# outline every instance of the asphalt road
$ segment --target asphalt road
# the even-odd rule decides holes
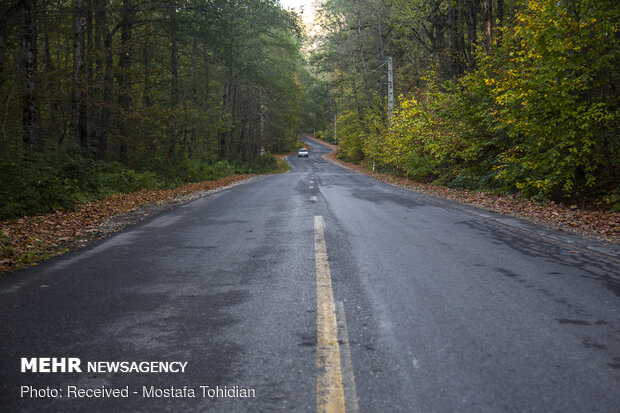
[[[313,142],[309,159],[291,158],[292,170],[285,174],[265,177],[195,201],[155,217],[86,248],[0,278],[0,410],[42,412],[105,411],[313,412],[331,408],[356,412],[617,412],[620,404],[620,270],[618,250],[450,202],[401,190],[339,167],[320,158],[328,149]],[[120,373],[86,371],[88,361],[179,361],[187,364],[183,373]],[[82,373],[20,373],[21,358],[79,357]],[[78,397],[68,389],[129,389],[128,397]],[[201,386],[253,391],[256,397],[203,397]],[[171,388],[194,388],[196,397],[148,397],[150,389]],[[46,388],[59,390],[59,397],[44,397]],[[604,252],[591,254],[584,246]]]

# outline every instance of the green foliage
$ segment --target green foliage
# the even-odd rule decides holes
[[[180,156],[171,161],[155,157],[144,160],[134,170],[116,162],[93,161],[78,151],[62,151],[45,153],[32,155],[22,161],[0,161],[0,219],[4,219],[47,212],[58,209],[72,208],[75,203],[97,199],[114,193],[134,191],[144,189],[161,189],[174,187],[184,183],[218,179],[237,173],[261,173],[273,171],[278,167],[276,158],[268,152],[252,164],[235,161],[233,165],[224,160],[213,163],[203,162]]]
[[[154,171],[147,171],[137,172],[133,169],[129,169],[117,162],[103,163],[102,161],[98,175],[100,185],[99,190],[100,194],[119,192],[130,192],[142,189],[157,189],[161,188],[162,184],[157,175]]]
[[[97,163],[80,155],[65,151],[58,153],[34,154],[21,161],[0,161],[0,219],[29,214],[55,209],[72,207],[74,202],[89,199],[92,195],[97,193],[99,188],[97,173]]]
[[[358,162],[364,159],[363,143],[364,135],[364,131],[363,126],[359,117],[355,112],[346,112],[338,117],[339,135],[339,143],[341,148],[339,151],[338,156],[342,159]]]
[[[274,171],[277,167],[277,159],[269,152],[265,152],[264,156],[259,157],[257,161],[253,165],[254,169],[254,173],[260,173]]]
[[[620,189],[616,189],[615,191],[610,194],[606,200],[607,204],[611,206],[611,212],[620,212]]]
[[[484,62],[478,75],[483,75],[495,100],[495,118],[506,127],[512,144],[499,156],[498,178],[529,196],[544,198],[575,195],[611,180],[620,165],[618,155],[619,150],[618,133],[620,126],[620,102],[617,92],[620,76],[617,69],[619,62],[617,51],[620,46],[618,28],[619,6],[610,2],[583,1],[578,10],[566,8],[551,0],[540,0],[526,3],[516,17],[517,24],[505,33],[506,42],[498,52],[498,57]]]
[[[278,167],[277,159],[269,152],[265,152],[265,154],[252,163],[246,163],[237,161],[233,162],[232,166],[235,173],[240,174],[254,174],[265,173],[275,171]]]
[[[136,161],[135,170],[145,173],[154,173],[161,182],[161,186],[168,187],[188,182],[196,182],[206,180],[212,180],[231,175],[234,171],[227,161],[219,161],[212,164],[202,161],[188,158],[185,154],[178,154],[172,158],[168,159],[159,156],[143,157]]]
[[[424,53],[431,53],[428,66],[418,61],[416,70],[406,67],[401,71],[417,76],[411,82],[422,86],[401,96],[391,123],[383,121],[380,111],[373,109],[372,93],[366,95],[366,102],[352,100],[363,87],[358,73],[333,70],[343,97],[338,101],[344,108],[338,118],[340,153],[344,158],[369,163],[417,179],[429,180],[449,186],[515,192],[540,200],[594,195],[603,199],[612,207],[617,204],[620,163],[620,96],[617,92],[620,81],[620,25],[620,8],[616,2],[588,0],[568,3],[551,0],[517,1],[509,24],[494,28],[495,38],[481,32],[481,41],[476,50],[461,50],[451,58],[463,61],[450,63],[440,49],[434,51],[426,44]],[[396,42],[423,42],[414,31],[414,40],[407,38],[405,20],[412,20],[413,29],[434,13],[450,18],[456,7],[468,7],[464,4],[428,2],[399,2],[396,7],[395,28],[402,37]],[[464,70],[463,62],[468,60],[469,71],[462,75],[453,75]],[[477,38],[471,31],[466,34],[471,39]],[[331,51],[342,53],[343,48]],[[333,38],[343,40],[334,33]]]

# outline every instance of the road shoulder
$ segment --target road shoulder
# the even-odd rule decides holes
[[[36,216],[30,216],[0,222],[0,274],[36,265],[40,262],[86,246],[148,218],[178,206],[229,188],[259,179],[263,175],[234,175],[221,179],[187,184],[171,190],[145,191],[117,194],[101,200],[77,205],[74,211],[59,211]]]

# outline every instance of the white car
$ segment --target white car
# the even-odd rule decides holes
[[[308,150],[305,148],[301,148],[298,153],[298,157],[308,157]]]

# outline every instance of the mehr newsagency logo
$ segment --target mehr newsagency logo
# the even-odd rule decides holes
[[[21,373],[81,373],[85,372],[92,373],[184,373],[188,362],[186,361],[88,361],[84,366],[79,358],[69,357],[35,357],[33,358],[21,358]]]

